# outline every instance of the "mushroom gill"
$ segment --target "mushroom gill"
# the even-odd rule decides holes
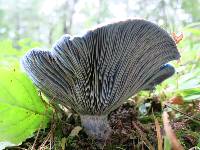
[[[80,37],[73,37],[69,35],[65,35],[59,39],[50,51],[46,51],[41,49],[33,49],[26,54],[21,60],[23,67],[29,76],[40,90],[50,98],[52,98],[62,105],[69,107],[76,111],[81,117],[82,124],[87,134],[98,139],[106,139],[110,134],[110,128],[107,120],[107,116],[110,112],[118,107],[130,97],[142,90],[148,90],[152,89],[167,78],[173,75],[175,70],[172,66],[167,64],[170,61],[179,59],[180,56],[174,41],[167,32],[158,26],[148,21],[142,20],[128,20],[106,25],[89,31],[84,35]]]

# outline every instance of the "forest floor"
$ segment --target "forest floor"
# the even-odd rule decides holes
[[[114,149],[125,150],[150,150],[155,149],[162,150],[160,149],[166,150],[170,149],[170,140],[167,138],[163,124],[164,119],[162,115],[164,110],[168,112],[169,116],[170,126],[176,135],[174,138],[177,138],[179,142],[184,149],[192,149],[190,150],[200,149],[197,145],[200,145],[200,101],[195,101],[194,103],[186,104],[182,104],[179,106],[172,104],[161,104],[159,98],[153,97],[155,98],[149,98],[144,100],[142,105],[147,106],[145,109],[145,113],[140,113],[142,112],[138,110],[142,108],[137,106],[137,100],[133,99],[124,104],[109,115],[109,122],[111,127],[113,131],[112,136],[104,142],[95,141],[95,140],[88,137],[84,131],[81,126],[80,117],[76,114],[68,113],[67,115],[55,114],[54,119],[47,129],[36,132],[34,136],[28,139],[19,146],[11,147],[5,149],[9,150],[22,149],[35,150],[41,149],[45,150],[49,149],[64,150],[70,150],[81,149],[92,150],[101,149],[110,150]]]

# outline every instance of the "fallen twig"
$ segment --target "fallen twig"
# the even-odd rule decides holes
[[[178,109],[174,107],[170,104],[169,103],[165,103],[164,105],[182,114],[187,118],[199,124],[200,124],[200,120],[194,116],[193,117],[188,115],[188,114],[185,113]]]
[[[155,124],[157,136],[158,144],[158,150],[163,150],[162,145],[163,141],[162,143],[162,138],[160,126],[158,121],[155,117]]]
[[[147,138],[146,137],[145,135],[144,137],[145,134],[136,124],[135,122],[132,122],[132,124],[138,132],[142,139],[144,143],[150,150],[154,150],[154,148]]]
[[[167,136],[171,143],[173,149],[176,150],[184,150],[184,149],[176,137],[175,133],[173,131],[169,122],[170,122],[168,118],[169,117],[167,112],[165,111],[164,111],[162,116],[163,120],[164,128],[166,136]]]

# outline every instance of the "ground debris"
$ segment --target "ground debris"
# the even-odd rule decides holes
[[[110,138],[106,141],[102,143],[93,139],[89,138],[83,130],[81,130],[81,124],[79,115],[70,113],[67,116],[65,115],[55,118],[53,125],[52,122],[47,129],[36,132],[34,137],[28,139],[19,146],[7,148],[5,149],[10,150],[24,149],[29,150],[41,150],[45,149],[60,150],[74,150],[78,149],[89,150],[97,150],[101,149],[108,150],[116,149],[131,150],[145,150],[158,149],[158,139],[161,143],[159,147],[160,150],[163,145],[163,137],[164,135],[161,117],[162,111],[161,104],[157,98],[149,99],[144,100],[144,103],[151,103],[151,104],[146,114],[140,114],[134,100],[125,103],[117,109],[110,113],[108,118],[111,129],[112,128],[113,132]],[[195,123],[183,115],[177,118],[171,119],[170,124],[184,148],[188,149],[197,145],[199,136],[200,128],[199,124]],[[199,102],[194,105],[196,109],[195,113],[191,114],[191,111],[186,113],[191,116],[195,115],[199,110]],[[78,130],[75,134],[75,136],[70,136],[70,135],[78,126]],[[157,127],[155,125],[155,120],[157,120]],[[161,135],[158,138],[158,132]],[[159,124],[161,128],[158,128]]]

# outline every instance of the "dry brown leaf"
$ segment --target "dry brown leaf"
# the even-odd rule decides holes
[[[82,129],[82,127],[78,126],[76,126],[71,132],[69,136],[75,137],[73,136],[78,136],[79,133]]]
[[[162,143],[162,138],[160,126],[158,121],[155,117],[155,124],[157,136],[158,144],[158,150],[163,150],[162,145],[163,141]]]
[[[178,35],[174,32],[173,31],[172,36],[176,44],[178,44],[183,38],[183,33],[182,33],[179,35]]]
[[[169,140],[170,140],[173,150],[184,150],[184,149],[178,140],[174,132],[173,131],[169,122],[170,122],[168,118],[169,116],[167,112],[165,111],[164,111],[162,116],[163,120],[164,127],[165,133]]]
[[[172,104],[183,105],[184,104],[183,97],[181,96],[176,96],[172,98],[168,101]]]

